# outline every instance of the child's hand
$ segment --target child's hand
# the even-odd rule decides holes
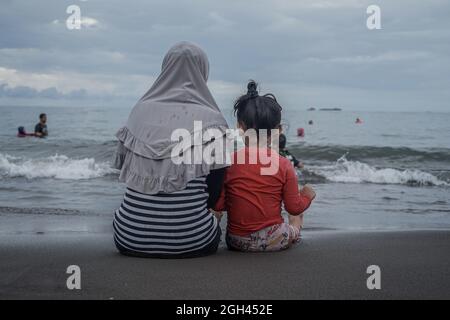
[[[300,191],[301,194],[307,197],[311,200],[313,200],[316,196],[316,194],[312,187],[308,185],[305,185]]]

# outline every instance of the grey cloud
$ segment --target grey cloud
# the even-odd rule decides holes
[[[9,0],[2,4],[0,15],[0,67],[16,69],[25,72],[47,73],[65,71],[91,75],[111,76],[111,80],[132,75],[154,76],[158,73],[163,55],[172,44],[180,40],[189,40],[199,43],[207,52],[211,61],[211,79],[243,86],[248,78],[256,78],[266,89],[288,95],[282,99],[289,105],[300,107],[311,102],[315,105],[335,103],[350,108],[382,108],[389,105],[419,110],[426,108],[445,109],[448,96],[450,65],[450,2],[442,0],[421,1],[417,0],[377,0],[382,12],[382,30],[369,31],[365,26],[367,5],[374,3],[368,0],[338,0],[334,1],[314,0],[295,1],[279,0],[218,1],[117,0],[103,1],[43,0],[36,4]],[[65,29],[66,9],[69,4],[79,4],[83,15],[96,19],[99,23],[98,27],[72,31]],[[95,88],[80,88],[85,94],[63,97],[69,99],[86,99],[95,96]],[[136,89],[122,85],[116,95],[125,96]],[[239,92],[232,93],[227,91],[227,95],[219,98],[228,105]],[[57,97],[57,92],[48,91],[47,95]]]

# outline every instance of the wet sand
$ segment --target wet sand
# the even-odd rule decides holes
[[[15,232],[3,224],[0,230],[0,299],[433,299],[450,299],[450,231],[416,231],[358,232],[323,230],[305,230],[303,242],[295,248],[279,253],[249,254],[230,252],[223,246],[215,256],[183,260],[167,260],[132,258],[119,255],[113,244],[109,224],[103,220],[96,228],[79,226],[71,231],[46,232],[44,228],[20,227]],[[66,286],[66,268],[70,265],[78,265],[81,269],[81,290],[68,290]],[[366,286],[366,268],[370,265],[378,265],[381,269],[381,290],[368,290]],[[0,216],[3,222],[9,219]]]

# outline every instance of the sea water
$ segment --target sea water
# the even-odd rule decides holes
[[[322,229],[426,229],[450,227],[450,113],[410,112],[342,112],[290,110],[285,108],[283,112],[283,129],[288,138],[288,149],[305,164],[305,169],[299,172],[299,184],[311,183],[317,191],[317,198],[305,217],[306,227]],[[93,215],[110,216],[121,202],[125,186],[117,182],[118,172],[110,166],[116,145],[115,132],[126,120],[131,108],[84,107],[0,107],[0,214],[43,215]],[[41,112],[47,112],[49,137],[45,139],[16,137],[17,127],[22,125],[31,133]],[[230,109],[224,109],[224,114],[231,127],[235,127],[235,120]],[[296,137],[297,128],[304,128],[305,137]],[[357,116],[363,120],[362,124],[354,123]]]

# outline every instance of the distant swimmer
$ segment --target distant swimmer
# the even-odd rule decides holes
[[[304,128],[298,128],[297,131],[297,136],[301,137],[305,137],[303,136],[305,135]]]
[[[297,159],[294,155],[292,155],[286,147],[286,144],[287,140],[285,135],[281,133],[279,136],[279,154],[284,157],[291,161],[291,162],[295,168],[300,168],[301,170],[304,166],[302,162]]]
[[[361,124],[364,122],[358,117],[357,116],[355,123],[357,124]]]
[[[308,124],[311,125],[313,125],[313,120],[309,120]]]
[[[23,126],[19,126],[21,127],[18,127],[18,130],[17,137],[21,137],[22,139],[22,137],[35,136],[35,134],[33,133],[28,133],[26,132],[24,127]]]
[[[39,122],[35,127],[35,131],[34,136],[42,138],[48,136],[48,132],[46,123],[47,121],[47,116],[45,113],[41,113],[39,116],[40,121]]]

